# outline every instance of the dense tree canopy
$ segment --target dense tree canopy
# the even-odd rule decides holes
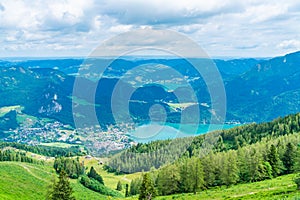
[[[59,173],[63,170],[65,171],[70,178],[75,178],[75,179],[79,177],[79,176],[84,174],[84,169],[85,171],[84,164],[79,162],[79,158],[77,157],[76,159],[61,157],[57,158],[55,158],[54,165],[54,169],[55,169],[57,173]]]
[[[192,138],[179,138],[172,140],[156,141],[145,144],[139,144],[114,156],[106,165],[106,169],[111,172],[125,173],[129,173],[145,171],[149,171],[153,167],[158,168],[168,163],[171,163],[182,157],[188,157],[197,156],[204,157],[212,151],[215,152],[219,152],[231,150],[237,150],[245,146],[269,139],[274,139],[283,136],[300,132],[300,113],[294,115],[290,115],[283,118],[279,118],[271,122],[256,124],[255,123],[237,127],[227,130],[218,131],[199,136]],[[257,157],[256,152],[250,152],[252,158],[262,161],[260,157]],[[259,162],[261,170],[268,167],[268,164]],[[253,179],[252,174],[248,175],[244,174],[246,180]],[[256,167],[254,162],[252,167]],[[245,157],[246,161],[250,159]],[[271,164],[272,167],[276,167]],[[283,160],[283,162],[288,163]]]
[[[35,159],[26,155],[26,153],[21,151],[10,149],[4,149],[0,150],[0,162],[3,161],[12,161],[23,162],[39,164],[44,164],[44,161]]]
[[[74,146],[67,148],[55,147],[51,146],[35,145],[35,146],[17,143],[15,142],[0,142],[0,149],[3,148],[8,147],[12,147],[17,149],[26,151],[41,155],[55,157],[59,157],[57,156],[64,157],[68,157],[85,155],[85,152],[82,152],[80,147],[78,146]]]
[[[291,134],[272,139],[264,139],[258,143],[241,147],[236,150],[232,150],[221,152],[212,152],[202,158],[195,156],[188,158],[184,157],[171,164],[166,165],[156,170],[148,172],[150,178],[154,178],[155,186],[159,195],[169,195],[177,193],[182,193],[191,192],[195,193],[203,189],[223,185],[228,186],[240,183],[260,181],[263,180],[268,179],[288,173],[286,166],[293,166],[291,172],[300,172],[298,165],[300,154],[300,134]],[[136,186],[138,182],[138,179],[131,181],[130,190],[130,195],[136,195]],[[286,152],[290,152],[294,148],[294,159],[285,158]],[[284,168],[282,163],[286,163]],[[146,186],[141,186],[142,188]]]

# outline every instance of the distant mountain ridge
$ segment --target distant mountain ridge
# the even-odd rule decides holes
[[[292,113],[300,112],[299,102],[300,104],[299,94],[300,84],[300,52],[294,53],[264,61],[257,64],[247,72],[226,83],[226,88],[228,103],[228,110],[240,117],[244,113],[243,121],[269,121],[279,116],[283,116]]]
[[[248,59],[222,60],[215,60],[224,82],[227,98],[227,116],[226,121],[254,122],[269,121],[279,116],[300,112],[300,51],[283,56],[267,60]],[[83,63],[84,59],[64,59],[60,60],[39,60],[11,62],[7,61],[1,61],[0,74],[0,107],[18,105],[25,107],[23,112],[34,116],[52,118],[67,124],[74,125],[72,108],[72,93],[75,79],[73,75],[77,73]],[[81,77],[87,84],[86,89],[96,87],[95,99],[83,96],[76,97],[78,101],[73,103],[83,108],[91,107],[93,103],[98,104],[95,108],[99,122],[104,126],[115,123],[111,108],[111,95],[117,82],[121,83],[123,91],[134,91],[129,106],[131,116],[135,122],[145,123],[149,120],[148,111],[152,105],[159,103],[166,109],[169,122],[179,122],[182,110],[172,107],[171,103],[177,103],[174,93],[184,91],[186,86],[176,79],[179,85],[175,84],[174,80],[170,79],[171,84],[176,85],[173,91],[168,91],[158,84],[142,86],[138,79],[133,83],[126,82],[128,79],[119,79],[128,71],[137,66],[153,63],[146,69],[150,71],[139,71],[142,80],[151,70],[156,68],[158,63],[171,67],[189,78],[189,82],[192,86],[200,102],[207,106],[201,107],[201,121],[209,119],[212,112],[210,108],[210,97],[205,83],[189,65],[183,60],[177,59],[124,60],[120,59],[112,63],[105,73],[105,78],[101,79],[100,84],[85,77]],[[128,102],[121,102],[129,99],[119,98],[119,108],[128,106]],[[184,101],[196,101],[187,92]],[[123,109],[119,113],[126,112],[127,107]],[[84,101],[89,103],[82,103]]]

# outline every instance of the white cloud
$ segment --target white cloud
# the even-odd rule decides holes
[[[295,0],[279,0],[275,2],[267,0],[247,0],[243,1],[235,0],[214,0],[206,1],[188,0],[184,1],[180,0],[153,0],[149,1],[131,0],[118,1],[114,0],[107,1],[103,0],[59,0],[45,1],[39,0],[35,1],[25,0],[0,0],[0,55],[17,55],[30,55],[51,54],[86,55],[101,42],[117,34],[143,27],[154,27],[171,29],[185,34],[199,43],[210,55],[217,56],[229,55],[234,56],[271,56],[281,54],[293,50],[299,50],[300,32],[300,4]]]
[[[33,26],[36,23],[35,16],[37,14],[37,10],[34,9],[34,7],[30,7],[23,1],[18,0],[14,1],[2,1],[2,7],[4,8],[2,12],[0,12],[0,27],[3,28],[9,29],[22,28],[29,28]]]
[[[286,40],[277,45],[278,48],[282,49],[295,50],[299,50],[300,48],[300,42],[299,40],[295,40],[293,39],[291,40]]]
[[[279,3],[278,4],[274,3],[270,4],[267,4],[252,6],[246,9],[245,13],[243,14],[245,18],[246,17],[249,18],[251,24],[252,23],[256,23],[263,22],[269,20],[271,20],[278,17],[283,16],[288,13],[288,8],[287,4],[283,4]]]
[[[90,16],[89,11],[93,9],[93,2],[90,0],[79,0],[73,1],[69,0],[65,1],[60,1],[56,0],[52,1],[41,1],[17,0],[13,1],[7,0],[3,0],[1,4],[4,9],[0,14],[0,28],[5,29],[16,29],[37,30],[41,30],[49,28],[63,28],[70,27],[75,25],[79,25],[84,22],[88,22]]]
[[[150,25],[173,24],[188,24],[197,23],[203,19],[222,13],[240,12],[242,9],[240,1],[234,0],[224,0],[222,1],[218,0],[202,1],[188,0],[184,1],[180,0],[167,0],[163,1],[157,0],[148,1],[132,0],[128,0],[120,1],[116,0],[112,0],[107,2],[103,6],[105,9],[101,10],[102,14],[110,15],[114,17],[121,23],[127,24]]]

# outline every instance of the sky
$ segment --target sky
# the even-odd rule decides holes
[[[114,36],[129,31],[148,28],[153,29],[166,29],[176,31],[192,39],[211,57],[273,57],[300,50],[300,2],[296,0],[241,0],[149,0],[112,0],[108,1],[98,0],[17,0],[0,0],[0,57],[60,57],[77,56],[84,57],[89,55],[97,46]]]

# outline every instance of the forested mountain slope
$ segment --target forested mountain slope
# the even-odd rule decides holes
[[[172,140],[155,141],[147,144],[139,144],[116,155],[110,160],[107,166],[108,170],[113,171],[117,171],[126,173],[130,173],[138,171],[148,171],[153,166],[157,168],[167,163],[171,163],[181,157],[204,156],[212,150],[214,152],[219,152],[231,150],[236,150],[242,147],[256,143],[265,140],[275,139],[281,136],[293,134],[298,134],[300,131],[300,113],[296,114],[290,115],[283,118],[279,118],[271,122],[256,124],[255,123],[233,128],[232,129],[219,131],[214,132],[192,138],[179,138]]]

